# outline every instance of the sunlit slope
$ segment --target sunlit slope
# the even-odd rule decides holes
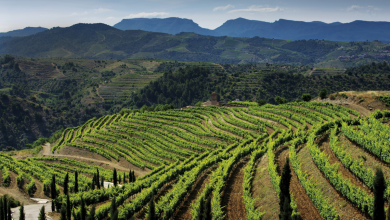
[[[110,115],[97,119],[92,119],[82,126],[65,130],[62,137],[52,145],[53,158],[58,162],[48,161],[50,157],[21,160],[14,160],[15,164],[28,162],[35,166],[51,167],[58,170],[59,179],[65,170],[73,175],[74,170],[63,167],[66,162],[60,161],[60,157],[65,156],[72,157],[71,148],[83,155],[94,155],[109,163],[123,163],[124,160],[140,169],[144,169],[148,174],[131,183],[126,183],[121,187],[113,187],[108,190],[98,189],[92,190],[86,186],[81,192],[69,194],[71,204],[76,214],[80,213],[81,195],[85,200],[86,205],[91,209],[91,205],[96,204],[96,219],[107,219],[114,196],[120,219],[129,219],[133,216],[137,219],[143,219],[149,214],[148,205],[153,196],[156,214],[160,219],[201,219],[210,198],[210,215],[216,219],[270,219],[278,219],[281,176],[286,157],[290,157],[291,181],[289,189],[292,200],[293,216],[299,215],[303,219],[370,219],[373,213],[373,183],[376,167],[382,167],[386,180],[390,179],[390,171],[388,167],[390,155],[388,138],[390,128],[380,121],[390,118],[390,111],[377,111],[370,116],[362,118],[356,111],[336,105],[325,103],[306,102],[259,106],[255,103],[247,102],[236,102],[238,107],[206,107],[139,113],[129,113]],[[66,196],[62,195],[56,199],[57,207],[66,205]],[[3,166],[13,172],[19,171],[7,163],[1,162]],[[110,181],[111,171],[102,169],[101,173]],[[390,197],[390,190],[388,186],[383,196],[387,201]],[[85,166],[86,172],[92,172],[97,168]],[[17,168],[27,173],[25,166],[21,165]],[[35,178],[37,170],[29,174]],[[62,182],[58,181],[58,187],[62,189]],[[78,181],[87,184],[89,179]]]

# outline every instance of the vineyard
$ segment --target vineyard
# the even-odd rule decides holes
[[[72,210],[73,220],[83,215],[94,215],[96,219],[145,219],[153,212],[158,219],[230,219],[279,219],[280,209],[279,203],[284,189],[281,188],[283,166],[288,156],[291,175],[289,190],[293,219],[371,219],[374,212],[374,183],[376,168],[381,166],[386,180],[386,186],[390,186],[390,127],[383,123],[390,117],[390,111],[375,111],[368,117],[361,116],[357,111],[337,105],[319,102],[292,102],[281,105],[262,105],[251,102],[235,102],[237,107],[218,107],[214,106],[136,113],[115,114],[91,119],[81,126],[65,129],[59,139],[51,144],[50,151],[39,157],[29,157],[19,160],[0,152],[0,172],[1,188],[8,188],[15,180],[19,189],[34,197],[43,195],[48,199],[55,195],[52,201],[58,214],[63,206]],[[386,202],[390,199],[390,187],[386,187],[383,197]],[[104,181],[113,182],[115,186],[102,187]],[[100,165],[92,162],[101,161]]]

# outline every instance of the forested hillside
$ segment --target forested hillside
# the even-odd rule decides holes
[[[349,42],[328,41],[320,39],[316,39],[292,41],[283,39],[275,39],[256,36],[249,38],[244,38],[224,36],[216,37],[182,32],[175,35],[137,30],[131,30],[123,31],[104,24],[76,24],[70,27],[62,28],[54,28],[29,36],[24,37],[0,38],[0,53],[19,55],[34,58],[49,57],[104,59],[152,58],[176,60],[181,61],[195,61],[236,64],[251,63],[259,63],[306,65],[322,67],[336,67],[340,68],[351,67],[361,64],[366,64],[377,60],[390,59],[387,55],[382,54],[384,49],[390,45],[379,41]]]

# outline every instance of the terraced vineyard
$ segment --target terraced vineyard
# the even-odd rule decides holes
[[[149,203],[153,198],[156,216],[160,219],[202,219],[206,213],[212,215],[212,219],[278,219],[281,175],[284,163],[289,156],[292,177],[290,186],[291,204],[294,219],[298,215],[303,219],[371,219],[374,207],[373,184],[376,167],[381,166],[389,186],[390,174],[389,127],[380,121],[390,117],[390,111],[377,111],[369,117],[363,118],[354,110],[327,103],[306,102],[259,106],[250,102],[235,102],[243,107],[206,107],[154,112],[117,114],[91,120],[79,127],[66,129],[58,141],[51,146],[51,152],[42,157],[17,159],[1,154],[0,166],[3,186],[16,180],[6,177],[17,175],[18,186],[30,192],[31,197],[39,191],[48,192],[51,185],[51,177],[55,174],[58,194],[62,192],[65,175],[69,172],[69,199],[63,193],[54,200],[58,211],[61,206],[71,205],[75,216],[82,212],[82,202],[90,210],[96,207],[95,218],[100,220],[114,217],[109,207],[116,207],[119,219],[145,219],[150,213]],[[111,182],[114,171],[80,161],[81,156],[113,165],[126,164],[131,165],[137,176],[136,181],[125,181],[133,178],[127,172],[118,171],[118,176],[123,177],[122,186],[96,189],[91,177],[99,171],[100,176]],[[74,191],[74,174],[77,170],[79,191]],[[387,187],[384,196],[385,200],[390,199],[390,187]]]

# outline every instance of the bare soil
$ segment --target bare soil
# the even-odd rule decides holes
[[[0,196],[7,194],[11,196],[15,199],[26,205],[35,204],[37,204],[32,200],[28,198],[30,198],[24,189],[20,189],[17,185],[16,179],[17,175],[11,171],[9,171],[11,180],[10,185],[7,187],[6,187],[2,185],[0,188]],[[2,177],[1,179],[1,184],[2,182]]]
[[[214,166],[204,171],[198,178],[190,192],[186,196],[181,204],[174,214],[173,213],[172,219],[186,219],[190,220],[192,219],[191,210],[191,204],[195,202],[197,199],[199,195],[203,190],[208,182],[209,182],[212,171],[216,169],[219,166],[217,165]]]
[[[222,195],[221,205],[223,208],[223,210],[226,214],[225,219],[228,220],[246,219],[246,211],[243,196],[244,167],[248,163],[249,157],[244,158],[236,164],[234,166],[229,176],[225,185],[225,188]]]

